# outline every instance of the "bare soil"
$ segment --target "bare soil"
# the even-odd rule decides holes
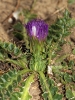
[[[15,42],[14,40],[14,36],[12,34],[11,29],[12,31],[11,25],[8,21],[9,18],[13,16],[12,15],[13,12],[18,10],[19,9],[25,9],[23,10],[31,9],[31,12],[36,14],[37,16],[37,18],[42,19],[44,19],[50,26],[55,21],[57,17],[61,17],[61,12],[63,12],[66,8],[69,9],[70,13],[71,11],[71,17],[75,19],[75,3],[71,5],[68,5],[67,0],[0,0],[0,40],[3,41],[8,41],[6,42],[12,41],[10,42]],[[75,62],[75,56],[73,55],[72,54],[72,50],[75,46],[75,28],[74,28],[70,31],[72,31],[72,34],[66,38],[66,42],[67,40],[71,42],[73,44],[69,45],[68,43],[64,45],[63,45],[61,54],[65,54],[69,53],[71,54],[69,58],[67,59],[73,59]],[[30,100],[42,100],[41,96],[40,95],[41,91],[40,93],[39,85],[37,81],[36,81],[31,85],[30,92],[33,98]],[[9,70],[9,65],[8,65],[4,63],[0,62],[0,74],[1,74],[6,71]],[[33,2],[36,1],[35,3]],[[63,100],[65,100],[64,98]]]

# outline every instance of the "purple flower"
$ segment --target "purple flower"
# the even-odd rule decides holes
[[[48,26],[44,21],[40,20],[33,20],[29,22],[28,22],[26,26],[26,31],[27,29],[28,34],[30,37],[34,37],[39,40],[43,40],[47,37],[48,33]]]

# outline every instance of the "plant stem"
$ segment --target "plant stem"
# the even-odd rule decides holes
[[[40,76],[46,89],[48,93],[48,100],[53,100],[52,95],[49,88],[47,82],[46,81],[45,74],[44,76],[43,72],[39,71]]]
[[[30,72],[34,72],[32,70],[25,68],[27,69],[25,69],[21,71],[19,71],[19,73],[20,75],[25,74]]]
[[[24,88],[23,93],[21,99],[22,100],[30,100],[31,96],[29,94],[29,89],[32,82],[34,82],[34,78],[33,80],[34,76],[34,74],[30,75],[27,79],[24,87],[22,88]]]

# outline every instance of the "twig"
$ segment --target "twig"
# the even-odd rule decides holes
[[[37,0],[33,0],[32,4],[30,8],[30,10],[31,12],[33,8],[36,3]]]
[[[58,13],[64,9],[65,9],[65,6],[55,11],[52,15],[53,16]]]
[[[58,13],[68,7],[65,6],[61,8],[50,14],[50,16],[48,16],[45,20],[45,21],[50,19],[50,17],[54,16]]]
[[[15,11],[19,8],[20,4],[20,0],[18,0],[17,3],[17,4],[14,11]]]
[[[19,7],[20,3],[20,0],[18,0],[15,8],[10,14],[11,15],[9,15],[1,22],[2,24],[7,20],[12,17],[12,13],[16,11]]]

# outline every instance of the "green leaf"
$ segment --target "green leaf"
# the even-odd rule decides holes
[[[72,92],[74,96],[74,100],[75,98],[75,91],[72,91]]]
[[[11,100],[18,100],[17,96],[16,96],[13,94],[10,99]]]
[[[10,90],[10,85],[12,84],[14,80],[16,80],[18,76],[18,73],[14,70],[12,71],[8,71],[10,72],[6,73],[0,77],[0,81],[1,79],[0,84],[2,87],[7,89],[8,87]]]
[[[56,63],[62,62],[65,58],[69,56],[69,54],[64,54],[66,55],[63,55],[60,57],[56,59]]]
[[[32,71],[28,70],[30,69],[23,69],[25,70],[18,71],[14,70],[10,70],[10,71],[1,76],[0,77],[0,99],[3,100],[9,100],[7,99],[11,100],[15,99],[13,100],[19,100],[20,98],[25,96],[26,99],[23,100],[29,100],[26,98],[30,98],[30,95],[28,93],[30,92],[28,90],[30,86],[31,82],[33,82],[33,78],[32,77],[34,77],[34,75],[32,75],[31,74],[31,79],[29,76],[26,82],[26,80],[21,82],[24,84],[22,86],[21,83],[20,83],[22,79],[22,75]]]
[[[14,56],[18,56],[22,54],[21,50],[19,49],[21,48],[16,47],[16,45],[12,43],[2,42],[0,40],[0,46],[2,51],[3,49],[4,53],[5,54],[9,54],[7,53],[11,54],[10,53],[14,55]],[[8,57],[5,55],[4,55],[4,56]],[[2,53],[2,52],[1,51],[1,53]]]
[[[74,83],[75,81],[75,75],[72,76]]]
[[[0,59],[1,61],[4,60],[5,56],[4,58],[4,53],[1,53],[0,51]]]
[[[34,80],[33,81],[34,75],[33,73],[32,75],[30,75],[27,79],[25,83],[25,86],[23,88],[23,92],[21,96],[21,100],[28,100],[32,97],[29,95],[29,89],[31,84]]]
[[[75,49],[73,49],[72,53],[75,55]]]
[[[14,46],[11,42],[10,45],[8,45],[9,50],[12,51],[13,51],[14,47]]]
[[[55,23],[49,27],[49,33],[51,34],[48,34],[48,39],[50,43],[50,40],[52,40],[52,42],[61,42],[63,38],[70,34],[70,30],[75,24],[75,19],[74,21],[71,17],[70,19],[70,14],[68,10],[65,10],[65,11],[62,18],[57,19]]]
[[[20,40],[23,40],[24,38],[23,33],[22,32],[14,31],[13,33],[16,38]]]
[[[5,61],[6,61],[13,64],[17,65],[23,68],[26,68],[27,64],[26,56],[24,56],[24,54],[19,57],[21,58],[16,59],[12,60],[14,59],[5,59]]]
[[[23,26],[21,22],[16,22],[18,23],[14,24],[13,29],[14,27],[14,30],[22,32],[23,30]]]
[[[14,32],[13,33],[17,39],[18,38],[19,40],[23,40],[24,37],[23,36],[24,32],[23,34],[23,29],[24,27],[21,22],[16,22],[16,24],[14,24],[13,29],[14,27]]]
[[[29,10],[27,10],[25,11],[24,9],[23,14],[25,18],[25,23],[26,23],[31,20],[36,18],[36,15],[31,13]]]
[[[48,97],[48,93],[44,92],[42,95],[44,99],[45,100],[49,100],[47,99]]]
[[[52,94],[53,97],[56,93],[58,89],[57,87],[52,86],[51,85],[50,90]]]
[[[46,81],[46,79],[43,73],[41,72],[39,72],[40,81],[41,87],[42,85],[42,89],[44,93],[42,96],[44,97],[44,100],[48,100],[46,99],[50,100],[53,100],[53,98],[50,90],[48,85]]]
[[[0,48],[1,46],[0,53],[0,60],[4,62],[7,62],[12,63],[19,66],[23,68],[26,68],[27,62],[26,57],[27,59],[26,54],[25,52],[24,55],[18,47],[16,47],[16,45],[12,43],[0,42]],[[11,59],[8,55],[9,54],[10,54],[12,58],[13,55],[15,59]]]
[[[41,87],[43,91],[42,97],[43,95],[44,100],[58,100],[62,100],[62,95],[57,93],[58,92],[58,88],[55,86],[54,85],[54,81],[51,79],[47,77],[46,78],[42,72],[39,72],[40,76],[39,74]],[[59,98],[60,99],[58,99],[58,98]]]
[[[75,2],[75,0],[68,0],[68,3],[71,4]]]
[[[20,54],[20,48],[19,50],[16,46],[14,49],[14,55],[17,56]]]
[[[69,89],[67,89],[66,92],[66,98],[68,99],[72,99],[70,98],[74,97],[72,91]]]
[[[53,100],[62,100],[62,95],[57,94],[55,95]]]
[[[8,88],[9,91],[12,92],[12,85],[9,85]]]
[[[64,75],[64,80],[67,82],[72,82],[72,76],[66,73]]]

